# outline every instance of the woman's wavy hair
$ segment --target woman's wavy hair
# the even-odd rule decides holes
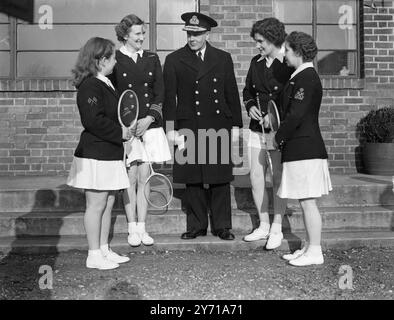
[[[272,17],[257,21],[253,24],[250,34],[253,39],[255,37],[256,33],[261,35],[267,40],[277,47],[281,47],[284,42],[286,37],[285,26],[282,22],[277,19]]]
[[[80,50],[74,69],[72,69],[73,79],[73,84],[77,89],[84,79],[91,76],[96,76],[100,70],[99,63],[102,58],[106,58],[109,59],[114,52],[115,48],[115,44],[110,40],[99,37],[94,37],[89,39],[86,43]]]
[[[115,26],[115,30],[117,37],[118,40],[123,43],[125,42],[125,37],[129,34],[130,30],[133,25],[144,25],[144,21],[142,20],[137,16],[133,14],[129,14],[122,19],[119,24]]]
[[[311,62],[317,56],[318,50],[316,43],[312,36],[303,32],[293,31],[287,36],[285,41],[292,50],[297,54],[303,58],[303,62]]]

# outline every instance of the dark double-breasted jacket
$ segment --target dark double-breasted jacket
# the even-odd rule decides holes
[[[143,118],[149,115],[153,116],[155,120],[150,126],[149,128],[153,128],[162,126],[162,105],[164,98],[164,87],[162,69],[158,55],[152,52],[144,51],[142,57],[137,60],[137,63],[130,57],[117,50],[116,53],[116,64],[111,75],[109,77],[112,82],[120,94],[125,90],[130,89],[136,92],[139,100],[139,119]]]
[[[279,109],[280,116],[283,116],[283,112],[279,103],[279,98],[284,86],[294,71],[294,68],[287,66],[285,60],[282,61],[275,59],[269,69],[266,64],[266,60],[260,54],[252,58],[246,79],[243,91],[243,99],[245,107],[248,113],[252,106],[258,107],[257,95],[258,97],[262,113],[267,113],[267,105],[269,100],[273,100],[276,102]],[[262,129],[257,120],[251,119],[249,128],[253,131],[262,132]],[[271,129],[267,129],[264,131],[268,131]]]
[[[305,69],[293,77],[286,85],[283,91],[281,98],[285,113],[284,118],[275,136],[275,140],[282,150],[282,162],[286,162],[311,159],[326,159],[328,158],[324,142],[321,133],[319,125],[319,114],[322,98],[322,85],[319,77],[314,68],[310,67]]]
[[[188,163],[178,163],[176,158],[173,169],[174,181],[181,183],[198,183],[215,184],[226,183],[233,180],[231,154],[231,128],[235,126],[242,127],[242,118],[240,100],[231,55],[226,52],[213,47],[207,42],[203,63],[187,45],[168,55],[164,65],[165,98],[163,108],[163,116],[166,123],[171,123],[182,134],[183,128],[194,134],[194,138],[187,137],[184,155]],[[205,133],[209,135],[208,129],[216,136],[211,141],[202,137]],[[223,136],[223,139],[216,137]]]
[[[79,143],[74,154],[76,157],[100,160],[123,160],[122,130],[118,121],[117,110],[117,105],[119,97],[118,93],[103,82],[95,77],[89,77],[82,82],[78,88],[77,97],[77,104],[81,119],[81,122],[84,129],[81,134]]]

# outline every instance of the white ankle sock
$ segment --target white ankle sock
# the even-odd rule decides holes
[[[270,224],[265,222],[262,222],[261,220],[259,227],[259,229],[261,229],[267,232],[269,232],[270,226]]]
[[[143,233],[145,233],[145,222],[138,222],[137,224],[137,228],[138,232]]]
[[[322,254],[322,250],[320,245],[309,245],[307,249],[307,253],[314,256],[320,255]]]
[[[282,231],[282,224],[276,223],[272,223],[270,230],[271,233],[281,233]]]
[[[134,231],[134,233],[137,227],[137,223],[135,222],[130,222],[132,223],[128,223],[128,233],[132,233],[130,232]]]
[[[96,256],[101,256],[102,254],[101,250],[100,249],[97,249],[93,250],[88,250],[88,256],[93,256],[91,257]]]
[[[103,254],[107,254],[109,251],[109,245],[107,244],[102,245],[100,247],[101,251]]]

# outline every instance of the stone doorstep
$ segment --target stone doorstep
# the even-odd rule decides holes
[[[243,235],[237,233],[235,241],[225,241],[211,235],[190,240],[181,240],[179,235],[155,235],[155,245],[149,247],[142,245],[136,248],[130,247],[127,243],[127,234],[117,234],[111,241],[111,247],[120,253],[126,254],[134,252],[138,253],[154,251],[160,252],[167,251],[197,251],[201,250],[212,251],[258,250],[263,250],[266,242],[265,240],[247,243],[242,240]],[[29,237],[16,239],[12,237],[0,239],[0,251],[3,255],[10,253],[22,253],[26,254],[41,253],[39,254],[62,252],[72,250],[87,250],[87,242],[85,236],[68,236],[66,237]],[[322,244],[323,250],[332,249],[339,249],[343,250],[358,247],[394,247],[394,232],[390,231],[382,232],[372,231],[364,232],[326,232],[322,234]],[[276,250],[282,251],[293,251],[299,248],[305,236],[305,233],[287,233],[283,241],[281,247]]]
[[[84,212],[79,211],[77,212],[58,212],[4,213],[0,214],[0,237],[15,236],[56,236],[79,235],[85,234],[83,223]],[[392,230],[394,226],[394,206],[386,207],[344,207],[322,208],[323,230],[327,231],[338,230],[372,230],[376,229],[383,230]],[[182,233],[186,228],[186,217],[185,213],[179,210],[174,210],[162,215],[148,215],[146,223],[147,231],[152,234],[175,234]],[[258,218],[254,210],[233,210],[232,220],[233,230],[245,233],[250,232],[253,228],[258,226]],[[299,210],[288,210],[283,221],[283,228],[287,231],[291,230],[295,232],[304,230],[304,225],[301,211]],[[114,234],[127,232],[127,221],[124,212],[119,210],[114,210],[113,215],[113,230]]]
[[[12,188],[0,190],[0,214],[3,212],[21,212],[44,211],[73,211],[84,210],[85,204],[85,197],[82,191],[70,188],[62,184],[61,186],[52,188],[49,186],[42,188],[38,187],[26,189]],[[388,183],[382,184],[377,184],[362,185],[342,184],[334,186],[333,190],[329,195],[321,197],[318,201],[319,207],[360,206],[394,205],[394,194],[391,187]],[[233,209],[246,209],[253,208],[253,199],[250,186],[240,186],[234,185],[231,191],[231,204]],[[178,210],[182,208],[182,203],[181,199],[184,191],[183,187],[178,187],[174,189],[174,197],[169,207],[172,210]],[[115,208],[122,208],[122,200],[120,195],[118,194]],[[288,205],[295,208],[299,207],[298,201],[294,200],[289,200]],[[268,188],[269,197],[272,198],[272,188]]]

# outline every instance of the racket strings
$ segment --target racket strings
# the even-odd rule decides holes
[[[148,179],[145,184],[144,189],[144,193],[145,197],[150,205],[156,208],[163,208],[167,207],[170,203],[172,199],[173,195],[173,190],[172,185],[168,178],[158,173],[153,173]]]

